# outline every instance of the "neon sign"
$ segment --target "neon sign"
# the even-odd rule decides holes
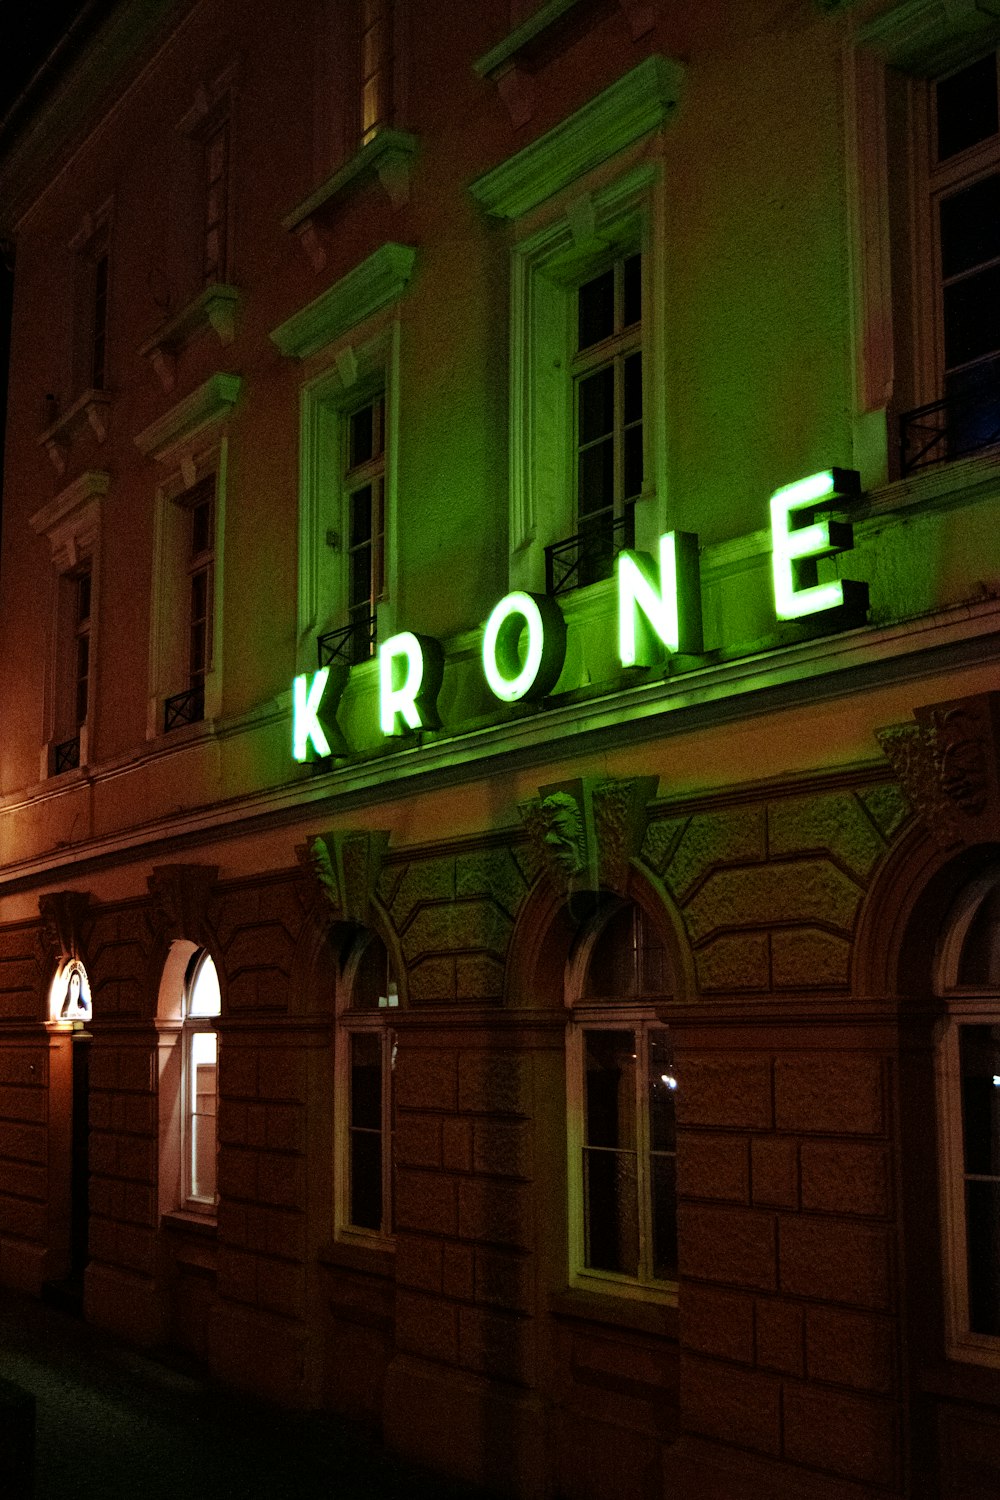
[[[851,525],[813,514],[861,491],[856,471],[829,469],[777,490],[770,499],[774,604],[777,619],[787,621],[850,607],[861,611],[867,603],[867,585],[846,579],[819,580],[818,563],[853,547]],[[651,666],[665,655],[699,655],[703,651],[698,539],[695,533],[669,532],[659,538],[657,559],[630,549],[617,555],[618,653],[623,668]],[[500,599],[483,626],[481,664],[488,690],[502,703],[544,699],[556,687],[566,656],[566,623],[556,598],[517,590]],[[444,673],[444,649],[435,638],[403,630],[381,644],[378,653],[380,731],[386,738],[441,726],[436,704]],[[313,674],[296,676],[293,685],[292,755],[300,762],[349,752],[337,722],[337,711],[350,669],[323,667]]]

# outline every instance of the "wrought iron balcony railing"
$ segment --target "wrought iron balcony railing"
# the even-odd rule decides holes
[[[551,595],[558,595],[612,576],[616,556],[623,550],[634,546],[634,506],[629,502],[620,517],[613,517],[609,511],[584,520],[577,534],[545,547],[546,575],[546,592]]]
[[[920,468],[969,455],[1000,442],[1000,355],[975,367],[975,384],[959,394],[953,392],[944,398],[909,411],[900,417],[900,464],[903,477]]]
[[[80,764],[80,737],[77,735],[55,745],[52,752],[53,766],[53,774],[58,775],[64,772],[78,768]]]
[[[317,638],[319,666],[352,665],[368,660],[374,653],[376,640],[376,620],[374,615],[367,615],[354,620],[348,625],[326,633]]]
[[[204,719],[204,687],[200,684],[166,699],[164,703],[164,733],[183,726],[200,722]]]

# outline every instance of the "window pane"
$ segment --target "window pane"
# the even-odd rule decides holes
[[[578,382],[578,417],[579,443],[583,445],[612,432],[614,427],[614,365],[608,365]]]
[[[585,1032],[586,1106],[585,1141],[587,1145],[634,1150],[636,1142],[635,1108],[636,1041],[632,1030],[593,1030]]]
[[[936,91],[937,101],[938,159],[942,161],[998,132],[997,82],[995,54],[990,54],[938,83]]]
[[[1000,1177],[1000,1026],[967,1025],[960,1028],[960,1057],[963,1118],[965,1171],[969,1174]]]
[[[191,1075],[191,1196],[203,1200],[214,1200],[216,1195],[216,1124],[217,1102],[217,1035],[213,1032],[196,1032],[191,1037],[190,1061]]]
[[[602,340],[611,336],[614,331],[614,270],[612,268],[579,287],[578,296],[578,349],[583,350]]]
[[[653,1277],[660,1280],[674,1280],[677,1276],[677,1228],[676,1167],[675,1156],[671,1155],[654,1155],[651,1159],[652,1221],[653,1245]]]
[[[625,499],[635,498],[641,495],[643,484],[643,446],[641,425],[627,429],[624,438],[623,471],[623,495]]]
[[[673,1152],[676,1146],[675,1106],[677,1083],[669,1034],[665,1028],[651,1028],[648,1034],[648,1083],[650,1118],[650,1144],[653,1152]]]
[[[203,501],[192,507],[192,556],[196,557],[210,549],[211,543],[211,502]]]
[[[350,604],[352,608],[360,604],[367,605],[371,597],[371,555],[369,547],[363,546],[351,554],[350,565]]]
[[[612,508],[614,496],[614,441],[610,437],[582,451],[579,455],[578,478],[578,511],[581,518],[595,511]]]
[[[641,321],[641,256],[636,254],[627,258],[624,263],[624,307],[623,326],[627,328]]]
[[[382,1034],[373,1032],[359,1032],[350,1036],[351,1056],[351,1094],[350,1117],[352,1126],[380,1132],[382,1123]]]
[[[642,421],[642,361],[641,354],[637,352],[624,359],[624,419],[626,424]]]
[[[352,468],[373,458],[373,407],[369,405],[352,414],[350,421],[349,466]]]
[[[350,1143],[350,1224],[379,1231],[382,1223],[382,1185],[381,1134],[352,1128]]]
[[[372,528],[372,489],[370,485],[366,485],[350,494],[350,546],[354,547],[370,540]]]
[[[584,1149],[585,1228],[586,1232],[585,1264],[590,1268],[607,1270],[634,1276],[639,1273],[636,1156],[631,1152]]]
[[[942,273],[946,278],[1000,256],[1000,174],[994,174],[940,201],[940,218]]]
[[[194,958],[190,967],[187,992],[186,1015],[195,1017],[219,1016],[221,1008],[221,998],[217,971],[214,962],[209,954],[202,950]]]
[[[960,985],[1000,986],[1000,886],[996,886],[982,902],[970,926],[963,944],[958,973],[958,981]],[[953,780],[948,790],[960,805],[979,798],[983,786],[984,764],[981,749],[976,743],[966,746],[967,760],[962,761],[956,753],[950,757]]]
[[[970,275],[944,288],[945,363],[949,369],[1000,349],[1000,265]]]

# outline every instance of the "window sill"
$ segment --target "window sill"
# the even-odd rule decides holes
[[[528,122],[534,111],[534,90],[530,75],[542,60],[565,49],[579,34],[581,19],[585,25],[584,11],[594,10],[593,4],[585,4],[585,0],[548,0],[544,4],[489,51],[474,62],[473,69],[477,76],[495,81],[515,128]],[[651,30],[655,22],[656,5],[645,0],[618,0],[619,7],[626,17],[634,40]]]
[[[964,0],[948,5],[928,5],[925,0],[904,0],[861,26],[856,35],[857,45],[873,52],[894,68],[919,76],[934,77],[972,59],[977,53],[1000,38],[1000,19],[984,6]]]
[[[204,331],[214,331],[223,346],[231,345],[235,335],[235,316],[240,293],[237,288],[228,284],[214,283],[205,287],[201,292],[159,329],[153,337],[141,346],[139,352],[152,366],[165,392],[170,392],[175,385],[177,355]]]
[[[65,471],[69,452],[73,443],[88,427],[98,442],[103,444],[107,436],[107,419],[112,397],[107,390],[87,389],[62,416],[42,433],[38,439],[39,446],[44,446],[57,474],[62,475]]]
[[[314,270],[320,271],[326,264],[326,252],[318,236],[314,217],[322,210],[330,210],[338,198],[342,198],[376,176],[395,209],[408,202],[410,163],[417,149],[417,137],[409,132],[387,128],[381,130],[287,216],[282,221],[282,228],[297,235]]]
[[[660,1291],[651,1292],[647,1301],[646,1289],[638,1289],[635,1297],[592,1289],[569,1288],[549,1296],[549,1311],[553,1316],[564,1320],[597,1323],[602,1325],[674,1340],[680,1335],[676,1294],[671,1301],[661,1300],[671,1295]]]
[[[981,498],[994,498],[1000,478],[1000,446],[994,446],[978,453],[933,465],[869,491],[848,510],[849,519],[871,523],[912,507],[923,512],[965,504]]]
[[[217,1219],[214,1211],[202,1213],[189,1209],[179,1209],[161,1214],[161,1226],[176,1232],[213,1240],[217,1238]]]
[[[396,1254],[394,1244],[382,1240],[369,1242],[359,1239],[339,1239],[328,1243],[321,1247],[318,1254],[319,1262],[332,1269],[342,1269],[387,1279],[394,1279]]]

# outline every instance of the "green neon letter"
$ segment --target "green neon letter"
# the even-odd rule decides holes
[[[517,591],[508,595],[495,606],[484,628],[482,654],[484,675],[491,692],[503,702],[513,702],[522,698],[535,699],[543,697],[553,689],[561,671],[565,655],[566,630],[564,618],[556,601],[548,596]],[[521,641],[527,637],[522,661]]]
[[[380,723],[383,735],[392,735],[422,728],[438,728],[440,723],[436,710],[436,698],[441,684],[443,669],[443,654],[439,643],[430,637],[402,631],[384,642],[379,649]],[[403,718],[403,728],[397,728],[397,718]]]
[[[853,546],[852,529],[849,524],[828,519],[810,520],[806,524],[793,529],[792,516],[797,510],[806,510],[840,495],[856,495],[859,491],[859,477],[856,472],[833,469],[821,472],[778,490],[771,497],[772,556],[775,608],[779,619],[788,620],[842,606],[845,602],[860,603],[867,595],[866,586],[838,579],[825,583],[818,582],[816,564],[819,559]]]
[[[314,754],[320,757],[327,757],[332,753],[331,747],[319,718],[319,710],[330,674],[329,668],[324,667],[315,673],[310,684],[307,675],[296,676],[293,683],[293,758],[299,762],[305,762],[310,757],[310,744]]]
[[[659,581],[654,580],[654,563],[648,555],[625,550],[617,556],[619,638],[619,656],[623,666],[651,665],[656,658],[657,644],[671,653],[698,654],[702,651],[701,604],[697,535],[685,532],[670,532],[661,536],[659,544]]]

